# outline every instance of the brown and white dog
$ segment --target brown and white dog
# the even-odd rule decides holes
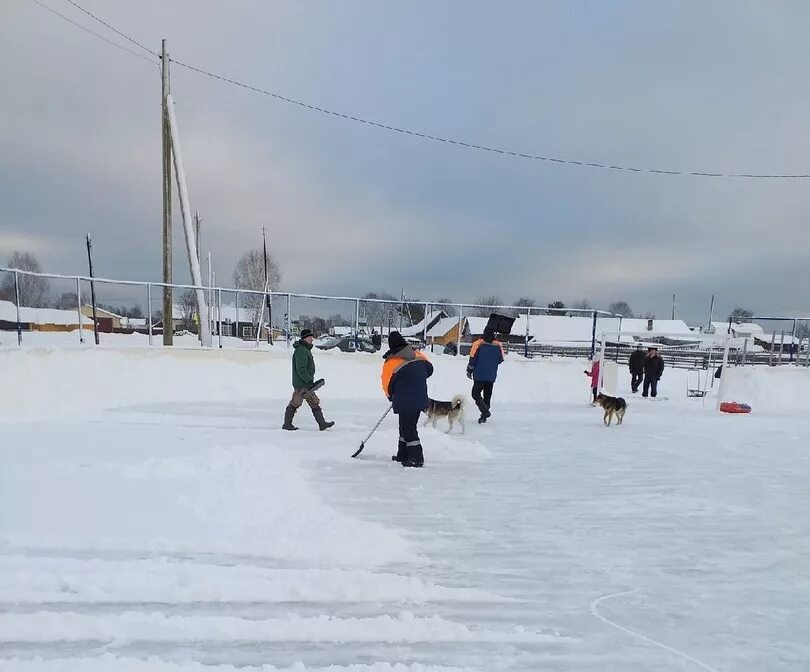
[[[445,417],[448,419],[449,425],[448,434],[452,429],[456,420],[461,426],[462,433],[465,433],[464,416],[464,396],[458,394],[453,396],[452,401],[440,401],[429,399],[428,407],[424,412],[428,416],[422,426],[425,426],[430,422],[435,429],[438,418]]]
[[[603,421],[606,426],[610,426],[612,420],[614,416],[617,418],[617,425],[621,425],[626,411],[627,405],[625,399],[620,397],[614,397],[599,393],[595,401],[604,411]]]

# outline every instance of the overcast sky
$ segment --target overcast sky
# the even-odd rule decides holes
[[[219,278],[229,280],[239,254],[260,243],[263,224],[283,274],[282,290],[350,294],[378,291],[469,301],[480,294],[568,301],[586,297],[598,307],[623,298],[637,311],[669,316],[673,291],[678,293],[679,315],[693,322],[705,321],[712,292],[723,317],[737,303],[768,313],[810,314],[810,180],[734,180],[617,172],[504,157],[396,134],[310,111],[172,66],[172,81],[192,204],[204,217],[203,252],[212,251]],[[810,6],[807,2],[534,0],[504,2],[356,0],[350,2],[242,0],[78,0],[80,4],[156,51],[165,36],[175,58],[325,108],[468,142],[582,161],[690,171],[810,173],[810,89],[808,81]],[[161,278],[160,85],[157,66],[111,47],[27,0],[3,0],[0,21],[0,255],[3,262],[13,248],[31,250],[51,272],[86,273],[83,235],[91,232],[99,275],[148,280]],[[132,47],[63,0],[42,1],[76,21]],[[175,217],[175,279],[188,279],[178,208]]]

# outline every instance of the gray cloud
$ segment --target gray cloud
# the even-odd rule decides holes
[[[174,68],[173,81],[192,201],[204,218],[204,250],[212,249],[219,278],[229,278],[238,254],[260,242],[260,226],[266,225],[288,289],[324,293],[386,291],[469,300],[480,294],[533,295],[542,300],[587,296],[598,304],[625,298],[638,310],[667,314],[673,290],[686,316],[699,321],[713,292],[723,310],[742,302],[764,311],[810,310],[806,297],[808,183],[750,182],[623,174],[508,159],[425,142],[322,116]],[[103,3],[87,0],[87,6],[156,49],[166,36],[176,57],[320,105],[450,137],[575,159],[688,170],[809,172],[803,65],[810,49],[803,33],[810,9],[798,2],[777,7],[722,3],[559,3],[353,3],[175,2]],[[89,231],[96,241],[99,273],[146,279],[160,279],[160,186],[159,83],[156,68],[96,41],[26,0],[11,1],[0,26],[0,85],[5,92],[0,129],[0,254],[22,245],[39,253],[48,269],[64,272],[84,271],[83,234]],[[102,32],[60,0],[48,0],[55,8]],[[182,247],[174,258],[179,281],[188,277]]]

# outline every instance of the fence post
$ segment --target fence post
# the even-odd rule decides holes
[[[524,348],[524,357],[528,359],[528,349],[530,328],[529,326],[531,307],[527,306],[526,323],[525,335]]]
[[[748,338],[746,337],[744,340],[743,344],[742,355],[742,366],[745,366],[746,363],[747,349]]]
[[[221,350],[222,348],[222,317],[221,313],[222,309],[222,292],[221,288],[217,288],[217,318],[218,340],[218,345]]]
[[[359,328],[360,302],[359,298],[356,299],[355,312],[355,349],[359,352]]]
[[[15,269],[14,274],[15,297],[16,309],[17,328],[18,346],[22,345],[22,326],[20,314],[20,305],[19,282],[19,274]]]
[[[235,331],[234,336],[239,337],[240,319],[239,296],[239,291],[237,288],[235,291],[236,310],[236,314]]]
[[[597,317],[597,312],[593,311],[592,333],[592,337],[590,353],[591,357],[593,357],[595,351],[596,339]]]
[[[768,359],[768,365],[773,367],[773,356],[775,348],[775,332],[773,332],[771,342]]]
[[[153,336],[152,313],[152,297],[151,290],[152,286],[151,283],[147,283],[147,306],[148,316],[147,320],[148,328],[148,342],[149,346],[153,346]],[[165,325],[165,319],[164,322]]]
[[[785,332],[786,331],[782,330],[781,335],[780,348],[778,360],[778,364],[781,365],[782,363],[784,347]]]
[[[789,348],[789,361],[794,363],[794,350],[796,346],[795,339],[797,320],[794,318],[791,333],[791,340]]]
[[[289,292],[287,295],[287,332],[286,336],[287,346],[289,348],[291,340],[292,335],[291,334],[291,295]]]
[[[76,281],[77,285],[77,306],[78,312],[79,328],[80,344],[84,344],[83,331],[83,317],[81,309],[82,308],[81,295],[81,288],[80,279],[77,275]]]

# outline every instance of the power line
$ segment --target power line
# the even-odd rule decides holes
[[[395,133],[412,136],[425,140],[453,145],[473,150],[536,161],[608,170],[661,175],[724,178],[765,179],[810,179],[810,174],[778,174],[692,171],[646,168],[623,165],[580,161],[516,151],[463,141],[421,132],[406,128],[402,128],[318,106],[298,100],[233,79],[172,58],[177,65],[207,77],[211,78],[303,108],[323,114],[358,123]],[[65,0],[78,9],[122,37],[153,55],[158,56],[157,52],[151,50],[82,7],[73,0]]]
[[[138,58],[157,65],[158,62],[122,45],[112,41],[66,16],[60,12],[50,7],[39,0],[31,0],[37,5],[85,32],[95,37],[111,46],[131,54]]]
[[[72,0],[65,0],[82,12],[130,42],[154,56],[158,56],[157,52],[150,49],[134,39],[130,36],[120,31],[111,25]]]

